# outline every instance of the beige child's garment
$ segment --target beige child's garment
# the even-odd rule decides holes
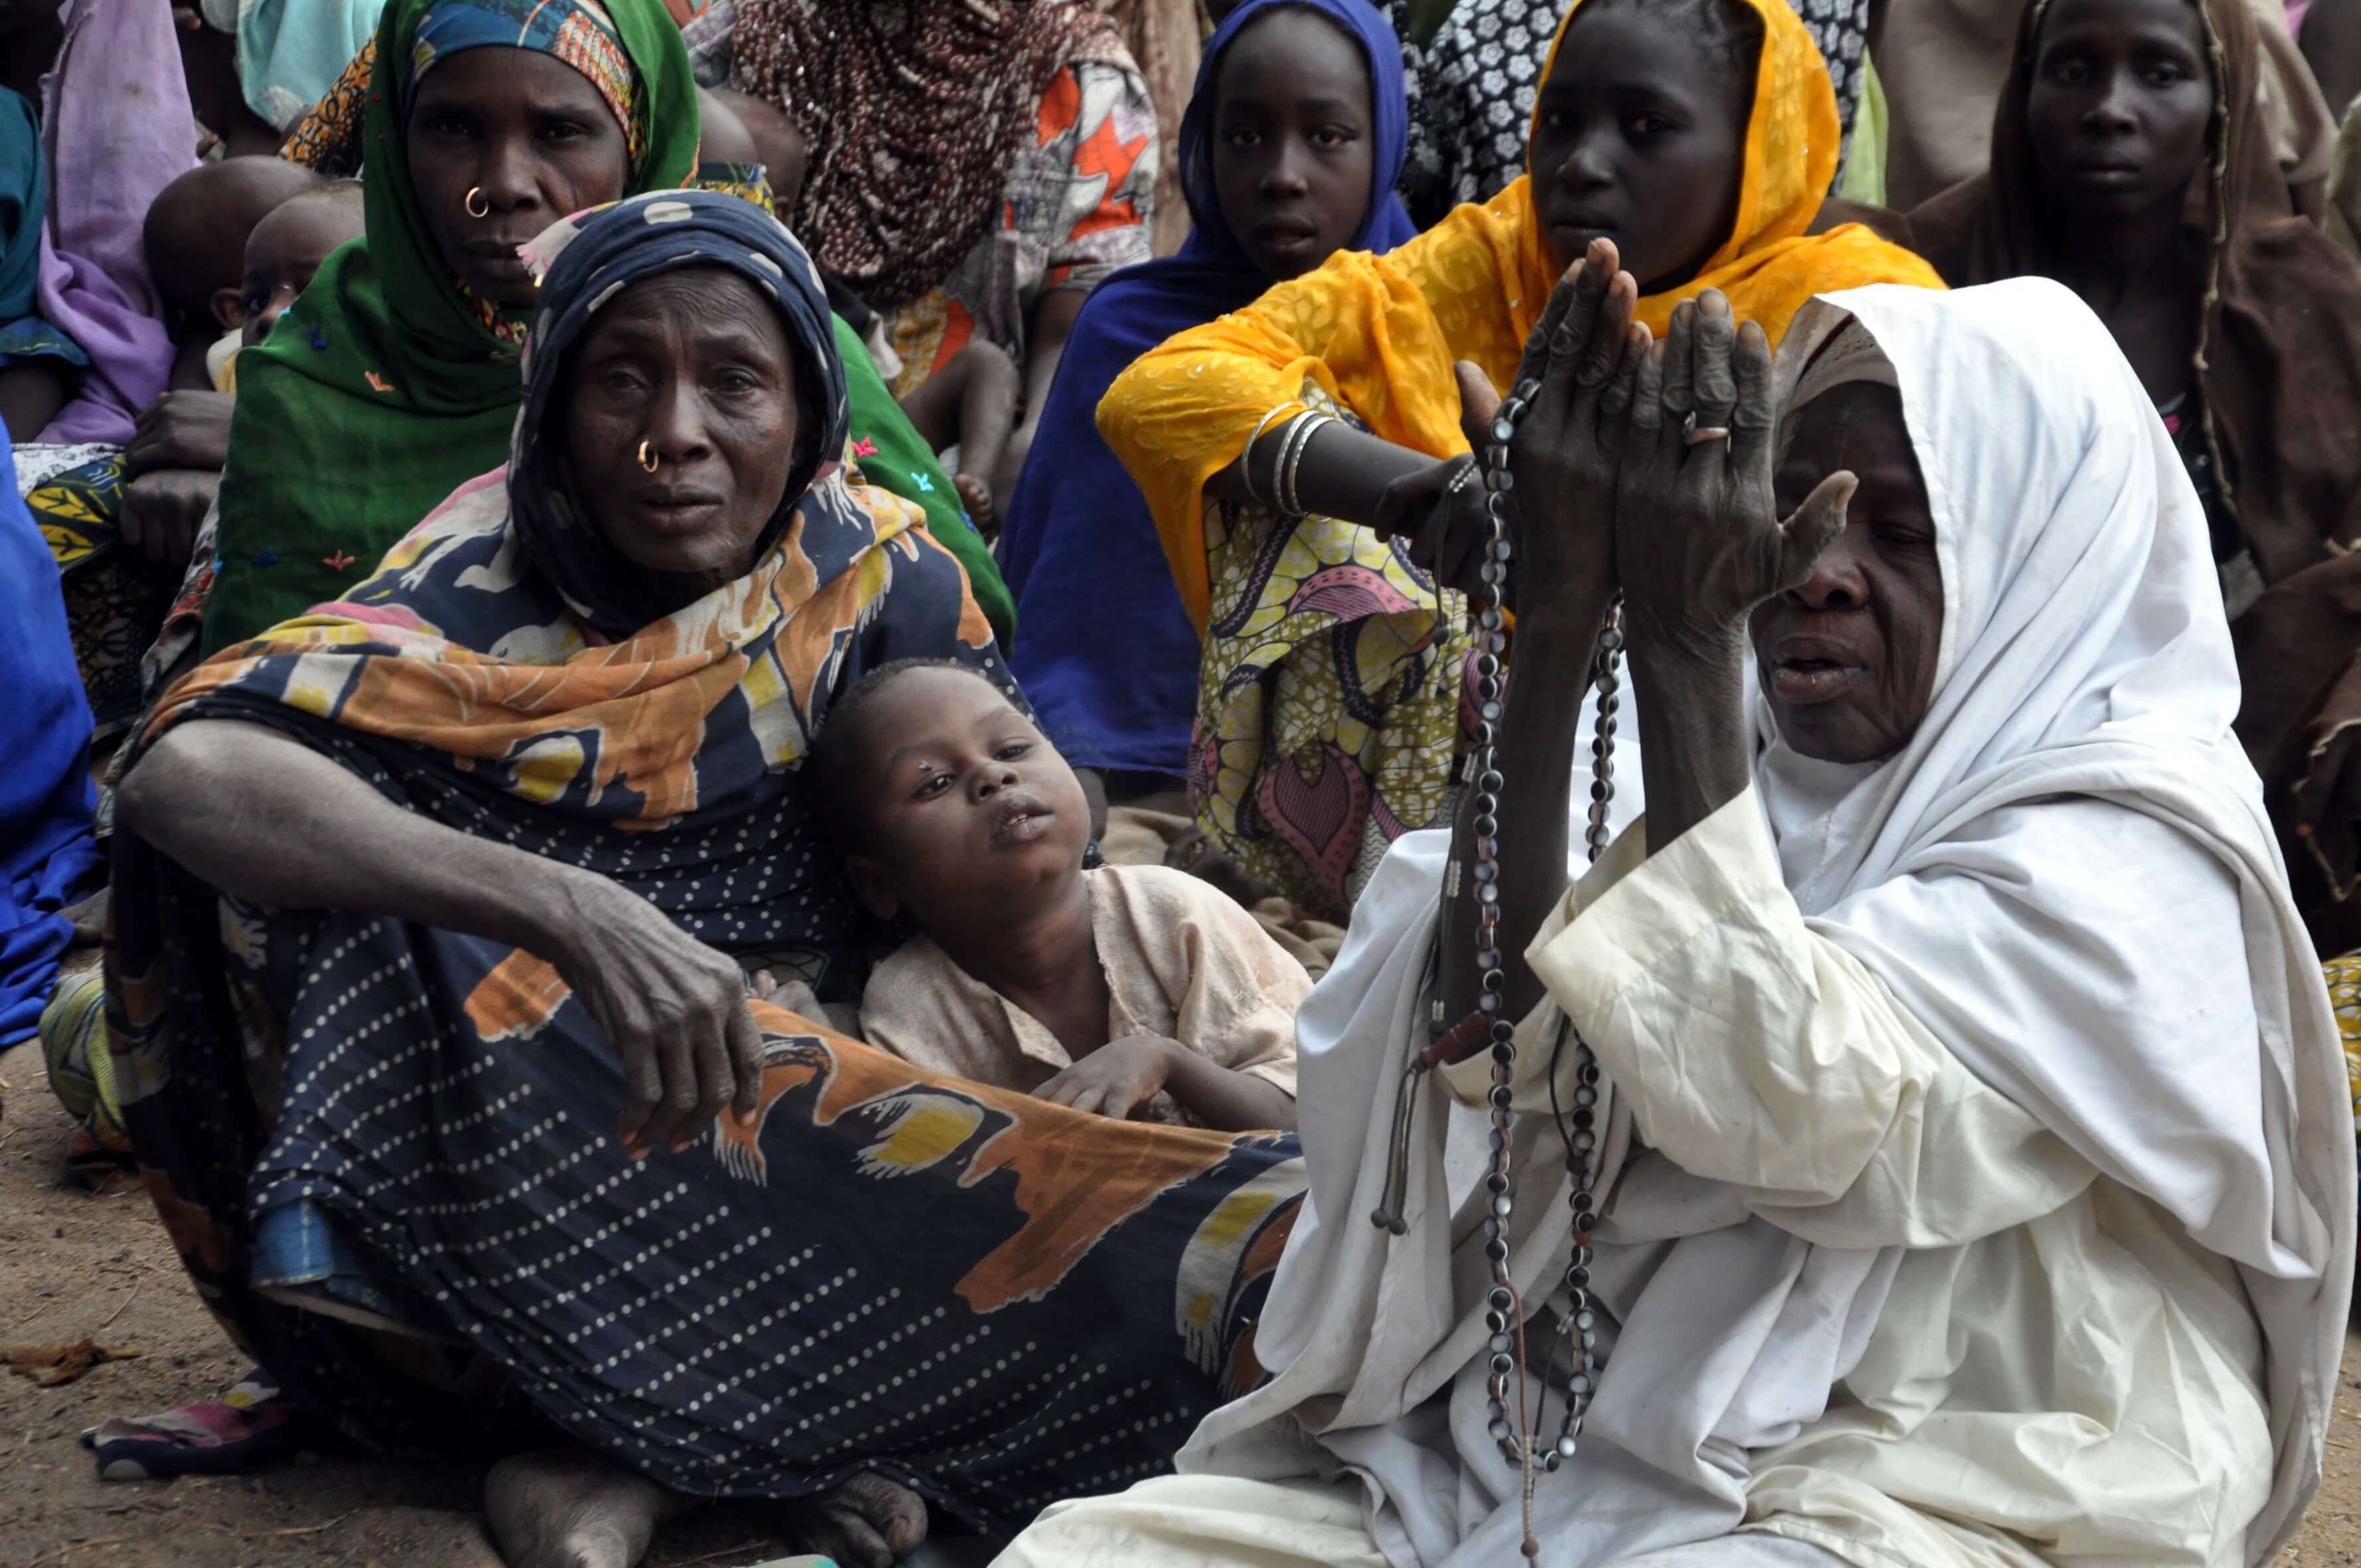
[[[1293,1096],[1296,1080],[1294,1016],[1312,982],[1301,967],[1229,897],[1192,875],[1159,866],[1110,866],[1084,872],[1092,891],[1093,935],[1110,991],[1109,1041],[1145,1032],[1170,1037],[1217,1064],[1265,1079]],[[876,966],[862,999],[861,1023],[866,1041],[917,1065],[997,1087],[1030,1093],[1074,1060],[1047,1026],[961,970],[932,940],[920,936]],[[1166,1095],[1158,1095],[1146,1113],[1166,1120],[1186,1120]]]

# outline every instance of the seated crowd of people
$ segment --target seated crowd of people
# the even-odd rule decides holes
[[[489,1531],[512,1568],[632,1568],[668,1519],[713,1498],[766,1499],[798,1546],[865,1568],[950,1544],[977,1563],[1360,1568],[1851,1568],[2267,1563],[2317,1490],[2354,1285],[2361,992],[2361,0],[0,0],[0,1047],[38,1036],[84,1180],[143,1182],[203,1305],[255,1369],[220,1401],[111,1419],[83,1436],[108,1480],[251,1470],[311,1447],[484,1459]]]

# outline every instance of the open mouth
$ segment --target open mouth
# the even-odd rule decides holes
[[[990,841],[995,849],[1037,841],[1048,832],[1054,815],[1048,807],[1027,796],[1008,796],[994,815]]]
[[[1809,705],[1831,700],[1849,691],[1867,672],[1858,663],[1818,658],[1784,658],[1773,664],[1770,685],[1774,696],[1795,705]]]
[[[1799,631],[1770,641],[1764,663],[1766,685],[1772,696],[1789,705],[1805,706],[1826,702],[1845,696],[1869,677],[1871,661],[1857,637],[1826,632]]]

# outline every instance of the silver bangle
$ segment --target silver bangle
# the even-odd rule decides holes
[[[1278,464],[1274,471],[1274,507],[1281,516],[1291,518],[1302,515],[1296,509],[1292,482],[1294,464],[1306,431],[1314,416],[1307,410],[1294,417],[1283,430]]]
[[[1300,518],[1305,515],[1297,483],[1302,455],[1320,429],[1334,421],[1323,413],[1309,412],[1298,420],[1294,427],[1295,438],[1286,456],[1286,466],[1280,483],[1279,509],[1282,514],[1291,518]]]
[[[1292,405],[1284,403],[1275,406],[1262,416],[1251,432],[1239,458],[1242,480],[1249,500],[1258,507],[1267,504],[1256,489],[1252,480],[1252,457],[1256,444],[1271,422]]]

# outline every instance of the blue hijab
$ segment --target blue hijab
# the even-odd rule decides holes
[[[1270,286],[1223,223],[1211,162],[1215,88],[1223,55],[1243,28],[1275,5],[1298,5],[1323,15],[1360,42],[1369,62],[1375,117],[1371,196],[1360,228],[1344,248],[1385,253],[1417,233],[1393,192],[1405,154],[1408,118],[1399,38],[1370,0],[1248,0],[1231,14],[1208,42],[1179,137],[1181,180],[1194,230],[1176,256],[1128,268],[1098,286],[1081,311],[1043,410],[1040,426],[1003,523],[998,550],[1005,579],[1017,598],[1017,636],[1009,663],[1053,741],[1078,766],[1182,776],[1196,708],[1201,646],[1174,585],[1146,500],[1096,430],[1095,410],[1113,380],[1140,355],[1176,334],[1251,303]]]
[[[0,429],[0,736],[7,737],[8,761],[0,770],[0,1048],[33,1035],[71,932],[61,908],[94,888],[103,863],[93,836],[93,790],[88,769],[93,720],[79,674],[57,569],[47,543],[16,492],[12,446]]]

